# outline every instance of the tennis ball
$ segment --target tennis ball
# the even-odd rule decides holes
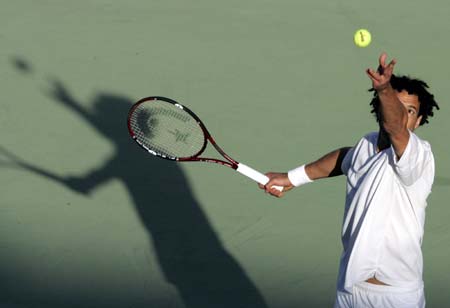
[[[360,29],[356,31],[354,35],[354,43],[359,47],[367,47],[371,42],[371,35],[369,31],[365,29]]]

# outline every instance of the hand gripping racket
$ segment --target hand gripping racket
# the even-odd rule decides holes
[[[189,109],[173,100],[168,98],[157,96],[143,98],[135,103],[131,108],[128,115],[128,129],[131,136],[141,147],[150,153],[158,157],[170,160],[182,162],[204,162],[215,163],[229,167],[263,185],[267,184],[269,178],[263,174],[242,163],[237,162],[224,152],[216,143],[198,116]],[[221,155],[227,161],[213,158],[200,157],[207,147],[208,140]],[[281,191],[284,188],[277,186],[273,187]]]

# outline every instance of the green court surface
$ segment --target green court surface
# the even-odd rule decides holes
[[[428,204],[424,244],[424,275],[428,307],[444,307],[449,304],[450,212],[449,202],[450,166],[448,135],[450,129],[448,99],[449,1],[361,1],[273,0],[215,1],[147,0],[111,1],[1,0],[0,11],[0,276],[0,306],[8,308],[98,308],[206,308],[225,307],[267,308],[332,307],[341,248],[340,235],[345,193],[344,177],[320,181],[290,192],[284,199],[274,199],[263,193],[254,182],[227,168],[208,164],[179,164],[155,158],[138,148],[128,136],[126,118],[130,105],[143,96],[164,95],[190,107],[201,117],[219,144],[234,158],[261,171],[285,171],[312,160],[339,146],[352,146],[362,135],[378,128],[369,108],[369,80],[363,70],[375,66],[382,50],[398,60],[396,72],[426,79],[442,109],[417,134],[431,143],[436,161],[436,180]],[[370,29],[374,41],[368,48],[357,48],[353,43],[353,32],[360,27]]]

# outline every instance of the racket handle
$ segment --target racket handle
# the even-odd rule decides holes
[[[263,185],[267,184],[269,182],[269,178],[265,175],[244,164],[238,162],[238,166],[236,170],[237,171],[242,174],[246,176]],[[282,192],[283,188],[284,187],[280,186],[271,186],[274,188]]]

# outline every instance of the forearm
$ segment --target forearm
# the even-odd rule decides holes
[[[398,94],[389,83],[388,87],[377,90],[380,102],[380,117],[381,131],[384,131],[393,147],[398,159],[401,157],[405,149],[409,139],[408,124],[408,112],[398,96]],[[378,144],[379,148],[380,144]]]
[[[305,166],[305,171],[309,178],[313,180],[341,175],[343,174],[341,168],[341,164],[344,158],[350,147],[344,147],[333,151],[327,154],[315,161],[310,163]]]
[[[406,132],[408,118],[407,113],[405,108],[402,104],[397,96],[397,92],[389,85],[385,88],[377,91],[380,102],[381,124],[390,137],[394,137],[398,134]]]
[[[350,147],[343,147],[327,154],[314,162],[295,168],[286,173],[266,173],[270,180],[266,185],[260,185],[260,188],[264,189],[271,194],[277,197],[281,197],[288,191],[294,188],[311,182],[317,179],[335,176],[343,174],[341,167],[342,162]],[[285,189],[281,191],[273,188],[273,186],[281,186]]]

